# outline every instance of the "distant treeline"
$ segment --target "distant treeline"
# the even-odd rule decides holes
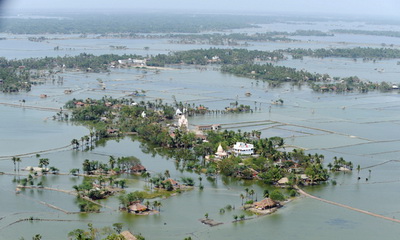
[[[321,57],[382,58],[400,58],[400,51],[392,49],[355,48],[353,49],[325,49],[309,50],[301,49],[269,51],[264,51],[241,49],[225,49],[211,48],[209,49],[203,49],[183,51],[146,57],[147,66],[164,66],[170,64],[184,64],[195,65],[218,64],[221,68],[221,72],[229,73],[244,77],[266,81],[276,86],[284,82],[302,83],[303,82],[312,83],[312,88],[317,91],[330,91],[341,92],[357,90],[364,92],[377,89],[386,90],[390,89],[390,84],[383,85],[383,84],[378,85],[371,83],[366,84],[355,78],[345,84],[338,85],[334,82],[340,80],[339,78],[331,78],[328,74],[309,73],[309,72],[271,64],[285,58],[284,54],[291,54],[296,57],[303,56]],[[0,76],[1,84],[0,89],[5,92],[14,92],[24,89],[30,91],[30,79],[40,77],[43,73],[39,74],[36,70],[45,70],[49,76],[63,69],[77,69],[88,72],[100,72],[109,71],[112,62],[116,62],[113,65],[118,67],[118,60],[135,59],[145,59],[145,57],[137,55],[124,55],[108,54],[97,56],[90,54],[83,53],[76,56],[33,58],[17,60],[8,60],[4,58],[0,58]],[[129,64],[122,64],[121,67],[129,67]],[[318,82],[323,83],[321,86]]]
[[[334,33],[349,34],[368,35],[379,36],[398,37],[400,37],[400,32],[396,31],[378,31],[362,30],[344,29],[335,29],[330,31]]]
[[[281,66],[275,66],[270,63],[261,65],[259,64],[224,65],[221,67],[221,71],[227,73],[235,74],[235,75],[254,79],[258,79],[266,81],[277,82],[297,82],[318,81],[322,81],[328,79],[329,77],[328,75],[312,74],[306,71],[299,71],[294,68],[292,68]]]
[[[226,34],[216,33],[194,34],[175,33],[171,34],[151,34],[143,35],[145,34],[131,33],[103,34],[97,37],[100,38],[105,38],[109,37],[114,38],[123,38],[144,39],[142,38],[151,39],[158,39],[162,38],[173,39],[181,39],[185,41],[207,41],[212,44],[213,43],[219,43],[223,41],[285,41],[295,41],[286,36],[332,36],[333,34],[315,30],[298,30],[294,32],[279,32],[275,31],[262,33],[255,33],[251,34],[245,33],[236,33]]]
[[[2,20],[2,32],[17,34],[93,34],[120,33],[169,33],[173,32],[182,33],[195,33],[203,31],[220,31],[230,29],[255,27],[248,22],[254,22],[255,18],[263,22],[269,22],[268,18],[263,19],[260,17],[244,16],[240,17],[231,15],[212,15],[164,14],[138,14],[132,14],[88,15],[84,14],[78,15],[70,15],[63,18],[54,19],[50,18],[29,18],[25,19],[13,18],[7,18]]]
[[[293,21],[326,21],[326,19],[322,19],[306,17],[264,16],[237,15],[225,14],[177,14],[155,13],[135,13],[131,14],[67,14],[62,15],[58,14],[48,18],[29,17],[25,18],[2,18],[1,32],[17,34],[102,34],[125,33],[197,33],[207,31],[220,31],[243,28],[257,27],[257,24],[268,24],[280,22],[284,22],[289,24]],[[313,30],[298,30],[294,34],[286,33],[282,35],[291,36],[299,35],[308,36],[326,36],[332,34]]]
[[[61,68],[78,69],[85,71],[95,72],[108,71],[109,65],[112,61],[116,61],[120,59],[137,58],[141,58],[140,56],[134,55],[119,55],[111,54],[96,56],[83,53],[77,56],[52,57],[38,58],[32,58],[17,60],[8,60],[4,58],[0,58],[0,91],[4,92],[8,92],[31,91],[32,78],[48,77],[60,70]],[[38,74],[35,70],[46,70],[48,74]]]
[[[264,60],[280,60],[284,58],[283,54],[277,51],[270,52],[268,51],[264,51],[241,49],[225,49],[211,48],[209,49],[204,49],[175,52],[168,55],[164,54],[160,54],[152,57],[147,61],[147,65],[152,66],[163,66],[166,64],[193,64],[204,65],[209,63],[230,64],[238,64],[253,63],[255,59]]]
[[[53,57],[37,58],[31,58],[16,60],[8,60],[4,58],[0,58],[0,68],[9,68],[14,69],[23,67],[25,69],[33,69],[37,70],[44,69],[65,68],[74,69],[78,69],[97,72],[101,71],[105,71],[109,69],[109,65],[112,61],[116,61],[121,59],[125,59],[132,58],[142,59],[142,56],[134,55],[126,55],[106,54],[97,56],[90,54],[82,53],[76,56]]]
[[[371,59],[393,59],[400,58],[400,49],[382,48],[372,48],[368,47],[366,48],[358,47],[355,48],[331,49],[295,49],[281,50],[284,52],[291,54],[293,58],[300,59],[306,56],[321,58],[328,57],[333,57],[354,58],[362,58],[366,60]]]

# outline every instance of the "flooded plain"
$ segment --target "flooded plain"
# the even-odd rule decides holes
[[[337,184],[329,183],[304,189],[308,192],[319,197],[396,219],[400,218],[400,209],[398,202],[400,195],[400,161],[399,157],[400,96],[397,91],[385,93],[373,92],[365,94],[351,93],[346,94],[316,93],[304,85],[300,87],[287,85],[277,88],[271,88],[265,83],[221,73],[213,66],[208,66],[206,70],[193,67],[172,66],[160,71],[137,69],[114,69],[108,74],[90,74],[75,72],[63,72],[64,84],[48,83],[34,87],[30,93],[0,94],[0,102],[13,104],[17,106],[0,105],[1,116],[0,121],[0,171],[12,174],[14,166],[10,156],[22,154],[20,168],[38,165],[38,160],[34,153],[42,151],[41,157],[50,158],[50,165],[59,168],[61,173],[68,173],[71,168],[80,168],[85,159],[107,162],[110,156],[137,156],[151,173],[163,172],[168,168],[172,178],[179,179],[183,176],[193,177],[198,187],[198,174],[180,171],[174,160],[149,151],[138,141],[128,137],[117,141],[111,140],[89,152],[74,151],[70,148],[63,148],[73,139],[88,134],[89,130],[71,123],[53,121],[52,116],[57,112],[23,108],[21,100],[26,100],[25,106],[40,106],[58,109],[67,101],[73,98],[100,98],[105,95],[121,99],[136,90],[146,90],[146,97],[137,97],[134,101],[149,101],[161,98],[165,102],[172,102],[172,95],[179,101],[206,105],[211,109],[223,109],[236,100],[255,109],[253,113],[221,115],[213,114],[188,118],[190,127],[200,124],[221,124],[224,129],[248,131],[257,130],[262,132],[262,137],[281,136],[288,147],[304,148],[308,153],[319,153],[325,155],[325,164],[332,162],[335,155],[362,167],[360,172],[332,174]],[[85,228],[90,221],[97,227],[109,226],[116,222],[123,222],[125,227],[136,233],[141,233],[148,239],[181,239],[190,236],[194,239],[348,239],[395,239],[400,233],[399,224],[304,197],[297,198],[272,215],[259,217],[242,211],[240,194],[247,188],[254,189],[259,199],[267,185],[221,177],[214,181],[203,176],[203,191],[197,188],[166,199],[160,199],[162,205],[160,214],[148,216],[135,216],[119,212],[117,196],[101,202],[109,207],[96,214],[80,214],[74,195],[54,191],[27,189],[15,195],[15,175],[0,175],[1,202],[3,206],[0,210],[0,239],[30,238],[38,232],[46,239],[66,239],[69,232],[77,228]],[[202,45],[184,45],[170,44],[164,40],[122,40],[72,39],[27,44],[27,39],[11,40],[2,40],[1,54],[8,58],[41,57],[85,52],[99,54],[111,52],[108,45],[128,45],[128,51],[111,51],[117,53],[153,54],[179,50],[210,47]],[[367,63],[350,59],[306,59],[289,60],[276,63],[312,72],[327,73],[333,76],[359,76],[364,80],[398,82],[400,66],[396,65],[396,59]],[[81,183],[82,177],[61,174],[44,176],[42,180],[45,186],[72,191],[72,186]],[[263,50],[292,47],[315,46],[312,42],[304,41],[296,43],[258,43],[248,47]],[[141,177],[125,176],[129,178],[127,191],[142,190],[146,184]],[[204,225],[199,221],[206,213],[214,220],[225,223],[215,227]],[[233,215],[246,214],[247,221],[233,223]],[[333,41],[319,41],[320,47],[341,46]],[[76,49],[63,52],[52,51],[55,45]],[[218,210],[229,204],[236,207],[222,214]],[[45,206],[43,202],[59,207],[70,214]],[[40,218],[47,221],[17,221],[31,217]],[[278,106],[270,103],[278,99],[284,99],[284,105]],[[98,77],[106,84],[106,90],[102,90],[98,84]],[[64,95],[64,89],[73,89],[72,95]],[[383,39],[378,39],[369,44],[379,45]],[[47,94],[49,98],[41,99],[39,94]],[[150,53],[143,50],[144,46],[150,46]],[[287,23],[286,28],[296,27]],[[386,69],[379,73],[375,69]],[[253,93],[249,98],[246,92]]]

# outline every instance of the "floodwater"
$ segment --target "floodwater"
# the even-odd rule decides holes
[[[223,109],[236,100],[257,109],[253,113],[245,114],[208,115],[189,118],[189,125],[219,123],[226,129],[247,131],[256,130],[262,131],[262,137],[283,136],[288,146],[305,148],[307,152],[324,154],[326,165],[336,156],[361,166],[362,171],[345,174],[340,173],[330,176],[338,183],[304,188],[308,192],[319,197],[389,217],[400,218],[398,201],[400,197],[399,158],[400,95],[395,91],[387,93],[349,94],[329,94],[314,93],[306,86],[296,87],[285,85],[279,88],[271,88],[265,83],[221,73],[211,67],[205,70],[188,67],[176,67],[158,72],[151,70],[129,69],[114,69],[109,75],[65,72],[63,85],[51,82],[34,87],[30,93],[0,94],[0,102],[21,105],[21,100],[26,99],[25,106],[41,106],[59,108],[68,100],[74,98],[100,98],[104,96],[125,97],[134,90],[145,90],[147,97],[134,98],[137,102],[160,98],[169,103],[174,95],[178,101],[207,105],[211,109]],[[194,239],[338,239],[395,239],[400,233],[399,224],[303,197],[294,200],[272,215],[259,217],[242,212],[240,195],[246,187],[254,189],[259,199],[264,189],[271,188],[262,184],[225,178],[210,180],[203,175],[204,190],[196,189],[162,200],[161,214],[149,216],[135,216],[118,212],[118,199],[114,197],[101,202],[111,208],[103,208],[100,214],[80,214],[73,195],[45,190],[25,190],[15,195],[15,175],[0,175],[0,183],[2,207],[0,211],[0,239],[28,239],[39,232],[45,239],[66,239],[69,232],[77,228],[85,228],[90,221],[97,227],[110,226],[116,222],[123,222],[125,227],[136,233],[141,233],[148,239],[181,239],[190,236]],[[20,168],[37,165],[39,161],[34,152],[59,148],[69,144],[72,139],[88,134],[89,130],[81,126],[51,120],[55,112],[0,105],[0,153],[0,171],[12,174],[14,166],[9,156],[23,154]],[[71,168],[80,168],[85,159],[107,162],[110,155],[117,156],[137,156],[151,173],[161,173],[168,169],[172,178],[179,180],[183,176],[193,177],[199,186],[198,174],[178,170],[175,161],[154,153],[150,153],[136,140],[125,138],[118,141],[111,140],[89,152],[73,151],[69,148],[41,153],[41,157],[50,158],[50,165],[59,168],[62,173],[68,173]],[[288,60],[278,64],[339,76],[351,76],[358,75],[365,80],[397,82],[396,75],[400,68],[394,60],[371,63],[342,59],[329,59],[319,60],[306,58],[302,60]],[[142,54],[144,45],[163,53],[175,48],[181,50],[192,47],[170,44],[164,45],[157,40],[142,40],[135,42],[128,40],[105,40],[88,39],[58,41],[53,43],[61,46],[75,48],[70,54],[76,54],[87,46],[92,47],[92,54],[107,53],[107,45],[120,45],[133,45],[127,52]],[[17,42],[26,40],[4,40],[1,51],[8,58],[34,57],[57,54],[47,43],[33,43],[25,47],[31,52],[21,51],[12,56],[6,45],[13,49],[20,48]],[[49,175],[39,179],[48,187],[71,190],[73,185],[80,184],[83,178],[66,175]],[[142,190],[146,184],[140,177],[129,176],[127,191]],[[203,218],[207,212],[212,219],[225,224],[214,227],[203,225],[198,219]],[[247,214],[248,221],[232,223],[233,215]],[[74,214],[67,214],[43,205],[40,201],[53,205]],[[229,204],[236,207],[220,215],[219,210]],[[16,221],[30,217],[45,219],[50,221]],[[101,90],[96,78],[101,78],[106,85],[106,90]],[[283,106],[272,105],[271,100],[284,99]],[[65,88],[75,90],[71,95],[64,95]],[[374,73],[375,68],[388,70],[380,73]],[[49,98],[41,99],[39,94],[47,94]],[[249,97],[245,96],[246,91],[253,94]]]

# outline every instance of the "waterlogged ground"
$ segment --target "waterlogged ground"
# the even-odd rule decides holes
[[[26,106],[41,106],[59,109],[67,101],[73,98],[100,98],[105,95],[117,98],[125,97],[135,90],[145,90],[147,96],[134,99],[138,101],[151,101],[160,97],[165,102],[172,102],[172,95],[179,101],[206,105],[212,109],[222,110],[236,100],[241,104],[250,105],[256,111],[248,114],[208,115],[189,118],[190,127],[199,124],[221,124],[224,129],[248,131],[260,130],[263,137],[279,136],[284,137],[287,148],[300,147],[311,153],[324,154],[327,165],[335,155],[362,167],[360,172],[332,174],[337,184],[328,183],[321,186],[305,188],[307,192],[326,199],[393,218],[400,218],[400,210],[398,205],[400,181],[398,173],[400,169],[399,154],[400,96],[397,91],[387,93],[349,94],[322,94],[312,92],[307,86],[295,87],[287,85],[273,89],[264,83],[220,73],[212,67],[202,70],[190,67],[176,67],[159,71],[135,69],[117,69],[108,74],[90,74],[75,72],[65,72],[63,84],[49,82],[33,88],[29,93],[0,95],[0,103],[12,103],[18,106],[0,105],[0,172],[13,173],[13,164],[9,156],[28,153],[21,158],[20,168],[38,165],[38,160],[33,152],[44,151],[40,157],[50,158],[50,165],[59,168],[62,173],[68,173],[71,168],[80,168],[85,159],[107,162],[110,155],[118,156],[137,156],[151,173],[163,172],[168,168],[172,178],[179,180],[182,176],[193,177],[199,186],[198,174],[180,171],[175,161],[154,153],[150,153],[137,141],[127,137],[118,141],[111,140],[89,152],[73,151],[69,148],[47,151],[69,145],[72,139],[88,134],[89,130],[71,123],[52,121],[53,112],[19,107],[23,98]],[[148,239],[181,239],[190,236],[194,239],[274,239],[395,239],[400,233],[399,224],[310,199],[301,198],[294,200],[274,214],[262,217],[252,216],[240,209],[241,203],[240,195],[246,187],[254,189],[259,199],[266,186],[250,182],[219,178],[215,181],[202,176],[203,191],[196,189],[162,200],[161,214],[149,216],[134,216],[118,212],[118,201],[115,196],[101,203],[110,207],[97,214],[80,214],[73,195],[45,190],[25,190],[17,195],[15,190],[17,175],[0,175],[1,202],[3,206],[0,210],[0,239],[29,239],[35,234],[40,233],[44,239],[66,239],[69,231],[78,228],[85,228],[90,221],[97,227],[109,226],[116,222],[123,222],[125,227],[136,233],[141,233]],[[4,56],[12,58],[31,57],[68,53],[52,51],[53,46],[71,47],[70,54],[76,54],[83,50],[97,54],[107,53],[108,45],[129,45],[129,51],[142,54],[144,46],[150,46],[150,52],[166,52],[173,47],[180,50],[195,47],[169,44],[161,45],[159,40],[132,41],[128,40],[69,40],[25,44],[27,40],[2,40],[9,48],[0,49]],[[358,75],[366,80],[396,82],[399,69],[395,60],[365,63],[360,60],[332,59],[317,60],[306,58],[302,60],[289,60],[278,64],[339,76],[349,76]],[[46,187],[71,190],[73,185],[80,184],[83,178],[66,175],[40,177]],[[141,190],[147,185],[140,177],[124,176],[130,178],[127,191]],[[206,212],[214,220],[225,223],[214,228],[204,225],[198,221]],[[270,49],[283,46],[284,42],[271,44],[259,44],[260,49]],[[249,221],[232,223],[233,215],[245,214]],[[314,25],[319,29],[333,29],[344,23]],[[220,215],[219,210],[229,204],[236,207]],[[30,217],[44,219],[50,221],[16,221]],[[272,105],[271,100],[284,99],[283,106]],[[45,206],[44,202],[65,210],[70,214]],[[97,78],[102,78],[107,90],[101,90]],[[314,28],[307,23],[296,29]],[[63,93],[66,89],[74,90],[70,96]],[[296,26],[283,23],[289,31]],[[333,43],[320,41],[320,46],[327,46]],[[297,45],[315,46],[311,43],[302,42]],[[39,98],[40,94],[48,94],[48,99]],[[249,97],[245,96],[246,91],[253,94]],[[374,39],[376,46],[382,42]],[[21,49],[13,52],[7,49]],[[376,69],[386,69],[379,73]],[[21,171],[21,176],[28,173]]]

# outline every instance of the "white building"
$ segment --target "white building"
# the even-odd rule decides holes
[[[237,155],[253,155],[254,153],[254,146],[255,145],[246,143],[240,142],[236,142],[236,143],[233,147],[232,151]]]
[[[182,115],[179,119],[178,121],[178,125],[180,128],[185,127],[187,130],[188,128],[188,121],[185,116],[186,115]]]
[[[217,152],[215,154],[216,157],[220,159],[226,158],[228,155],[229,154],[225,151],[224,150],[221,145],[220,143],[217,150]]]
[[[179,109],[177,109],[175,115],[178,115],[176,116],[180,115],[179,116],[182,115],[182,111]]]

